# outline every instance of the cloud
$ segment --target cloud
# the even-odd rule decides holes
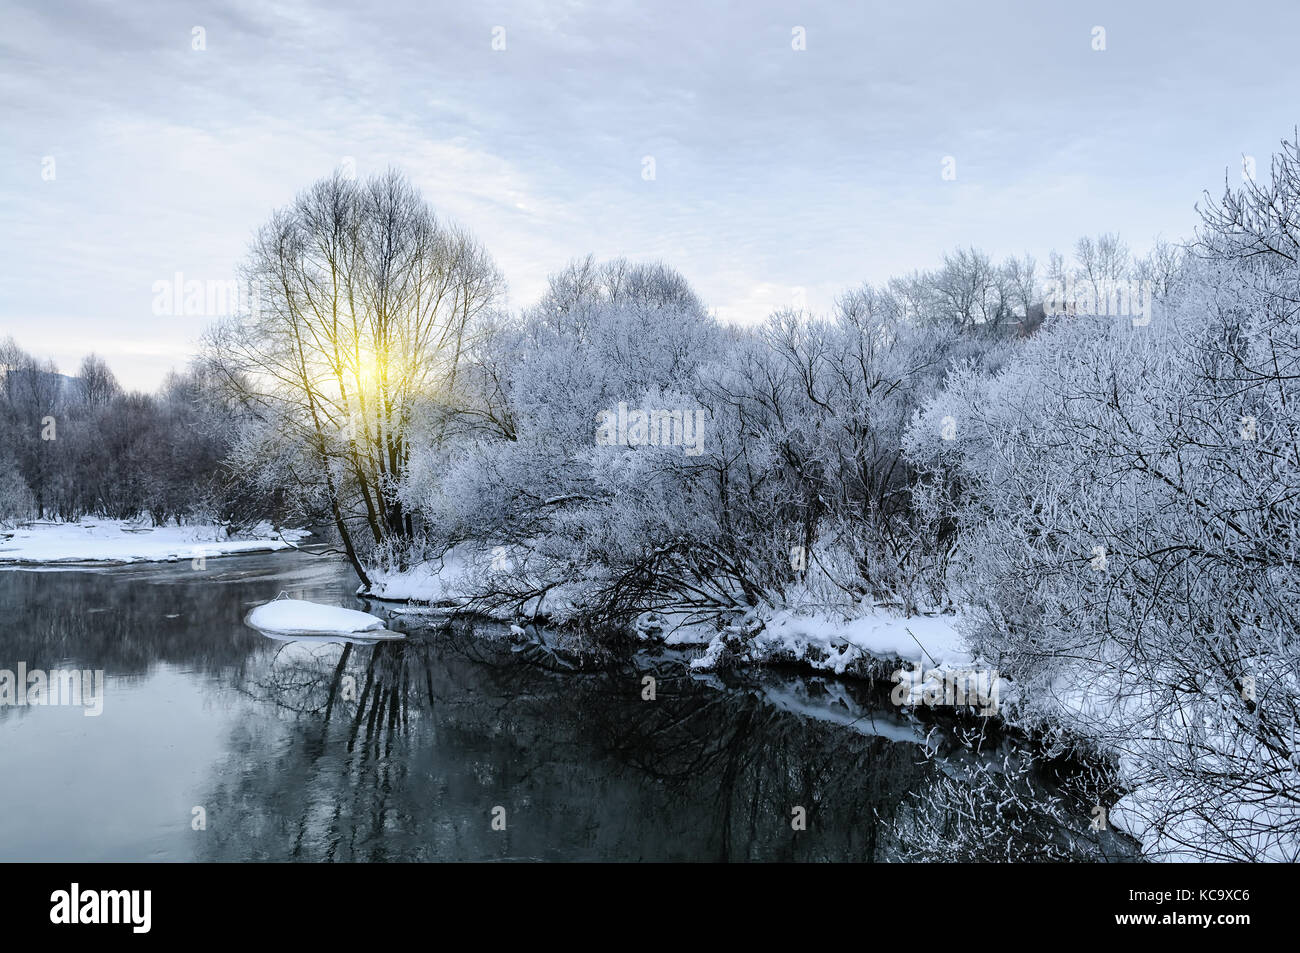
[[[516,307],[536,299],[549,273],[574,256],[662,258],[683,272],[721,316],[753,322],[802,286],[814,311],[829,308],[837,291],[937,262],[945,249],[973,243],[995,255],[1069,247],[1082,232],[1119,231],[1134,245],[1188,233],[1200,188],[1215,187],[1244,151],[1264,158],[1295,122],[1289,41],[1300,20],[1293,5],[1271,4],[1265,33],[1244,18],[1198,17],[1209,5],[1097,3],[1086,21],[1049,5],[894,6],[867,11],[825,1],[792,6],[768,0],[727,8],[691,3],[334,4],[248,0],[221,7],[171,2],[50,4],[21,0],[8,6],[0,50],[0,102],[6,151],[0,160],[0,329],[32,347],[39,331],[74,348],[115,354],[115,368],[130,385],[153,387],[164,373],[157,354],[122,344],[149,341],[180,355],[196,329],[151,315],[149,287],[175,272],[216,279],[232,273],[257,225],[349,155],[361,174],[395,164],[409,172],[437,209],[477,233],[502,266]],[[1108,50],[1090,49],[1093,24],[1108,26]],[[958,179],[941,179],[940,160],[955,157]],[[794,26],[804,26],[807,50],[791,49]],[[47,155],[57,164],[52,182],[40,176]],[[195,26],[204,29],[205,50],[192,49]],[[504,29],[505,50],[491,48],[496,27]]]

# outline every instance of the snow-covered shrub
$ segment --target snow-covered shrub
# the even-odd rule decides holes
[[[30,490],[16,467],[12,462],[0,457],[0,526],[12,527],[16,523],[35,515],[34,499]]]
[[[491,607],[537,605],[600,625],[621,625],[642,611],[665,610],[705,617],[792,606],[852,616],[866,599],[911,611],[944,607],[945,527],[921,517],[911,505],[912,471],[900,452],[902,432],[920,400],[939,386],[952,359],[992,362],[1006,349],[1003,339],[910,320],[893,294],[866,288],[846,296],[829,320],[781,311],[758,329],[724,328],[709,316],[680,277],[662,266],[594,265],[587,259],[554,276],[548,295],[515,325],[502,321],[480,345],[469,373],[474,397],[450,427],[453,438],[416,448],[400,492],[407,506],[418,509],[430,538],[445,549],[468,543],[510,550],[512,573],[498,573],[478,596]],[[600,436],[606,422],[639,411],[685,415],[697,440],[691,446]]]
[[[1271,183],[1250,184],[1207,211],[1194,254],[1147,325],[1124,316],[1058,315],[995,376],[963,368],[917,417],[904,442],[911,458],[927,474],[928,492],[919,496],[935,519],[954,521],[960,532],[954,574],[962,599],[979,610],[973,648],[1019,682],[1032,716],[1064,722],[1118,757],[1121,781],[1131,790],[1114,814],[1154,855],[1295,860],[1300,853],[1297,726],[1300,722],[1300,646],[1295,608],[1300,602],[1300,460],[1295,439],[1300,419],[1300,156],[1291,142],[1275,161]]]

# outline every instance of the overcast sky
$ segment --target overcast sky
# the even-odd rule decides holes
[[[72,373],[85,351],[104,354],[127,386],[152,389],[170,368],[184,364],[209,316],[155,315],[153,283],[174,278],[218,282],[232,278],[254,229],[303,187],[350,158],[360,176],[392,164],[405,168],[440,212],[471,228],[489,248],[508,279],[512,307],[535,301],[549,273],[577,254],[665,260],[683,272],[722,319],[755,322],[805,289],[808,306],[824,311],[844,288],[936,264],[945,250],[972,243],[996,256],[1070,248],[1079,234],[1116,231],[1137,249],[1191,233],[1201,189],[1221,190],[1226,168],[1238,177],[1242,153],[1266,158],[1300,120],[1299,3],[1212,3],[1022,3],[590,2],[150,2],[3,0],[0,32],[0,332]],[[1093,50],[1096,26],[1105,28],[1105,51]],[[956,179],[942,177],[944,156],[954,159]],[[802,27],[807,49],[794,50],[795,27]]]

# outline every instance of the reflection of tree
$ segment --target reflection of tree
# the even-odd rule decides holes
[[[669,670],[659,677],[659,701],[677,701],[671,705],[649,704],[640,716],[605,722],[605,745],[622,759],[689,798],[708,791],[713,811],[709,857],[714,859],[869,860],[878,857],[880,832],[877,815],[890,816],[904,791],[926,782],[931,772],[916,748],[781,710],[766,702],[758,691],[703,691],[686,673]],[[809,829],[798,833],[791,828],[792,810],[797,806],[806,809]]]
[[[403,860],[519,858],[866,860],[905,856],[894,821],[913,794],[935,788],[941,773],[914,744],[899,743],[781,709],[767,702],[756,681],[723,690],[696,680],[687,667],[663,660],[656,663],[657,699],[641,700],[645,660],[558,673],[547,654],[524,651],[460,624],[392,643],[267,651],[244,688],[292,717],[244,721],[231,743],[231,771],[221,771],[207,800],[210,821],[201,849],[211,859]],[[488,822],[494,805],[507,808],[508,830],[495,833]],[[806,808],[808,830],[792,831],[791,810]],[[341,690],[349,676],[358,688],[353,696]]]
[[[1091,829],[1097,817],[1105,818],[1103,803],[1112,805],[1117,795],[1110,774],[1089,761],[1056,766],[1066,773],[1058,776],[1043,763],[1005,746],[982,757],[953,757],[941,765],[934,784],[913,793],[890,823],[907,859],[934,862],[1015,862],[1131,860],[1136,858],[1136,844],[1102,825]]]
[[[252,697],[270,702],[282,710],[303,716],[319,716],[323,724],[329,725],[337,710],[347,710],[349,726],[348,743],[350,750],[360,738],[369,743],[382,742],[385,735],[409,726],[412,715],[432,706],[433,690],[428,642],[418,641],[385,642],[371,645],[302,639],[275,644],[268,663],[252,675],[242,689]]]

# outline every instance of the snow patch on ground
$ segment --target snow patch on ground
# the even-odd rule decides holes
[[[1036,709],[1077,736],[1088,739],[1116,759],[1118,784],[1128,790],[1108,812],[1112,825],[1137,839],[1147,860],[1173,862],[1241,859],[1237,853],[1217,853],[1228,834],[1240,845],[1248,845],[1253,855],[1274,862],[1296,862],[1299,847],[1288,831],[1295,831],[1298,811],[1291,798],[1270,797],[1248,784],[1252,753],[1238,747],[1239,739],[1215,723],[1218,707],[1211,698],[1191,691],[1181,696],[1170,691],[1174,676],[1152,682],[1125,676],[1122,664],[1091,660],[1078,662],[1070,672],[1058,676],[1045,694],[1037,698]],[[1171,771],[1170,749],[1187,750],[1189,726],[1201,725],[1196,737],[1197,760],[1206,772],[1239,773],[1242,779],[1240,799],[1224,800],[1213,788]]]
[[[0,565],[83,564],[116,564],[155,561],[172,561],[294,548],[294,543],[310,535],[306,530],[275,530],[265,522],[242,536],[228,537],[225,526],[207,524],[154,526],[117,520],[84,519],[70,523],[36,521],[0,532]]]
[[[564,621],[581,603],[586,584],[553,587],[544,596],[524,598],[518,603],[487,604],[474,598],[473,593],[498,590],[511,585],[511,572],[526,572],[533,554],[527,545],[507,547],[478,543],[465,543],[455,547],[439,558],[423,562],[402,570],[379,567],[368,569],[371,585],[357,589],[360,596],[407,603],[422,610],[468,611],[504,622],[543,616],[552,621]]]
[[[692,614],[681,612],[648,612],[640,615],[635,622],[635,630],[640,640],[660,642],[670,647],[707,646],[717,635],[717,626],[710,622],[699,622]]]
[[[843,621],[824,614],[785,609],[766,611],[759,625],[754,613],[740,625],[720,631],[715,623],[683,612],[646,612],[635,621],[635,630],[640,640],[658,642],[670,647],[700,646],[706,650],[691,664],[698,670],[707,670],[719,663],[727,646],[734,647],[739,636],[746,660],[758,662],[773,660],[803,662],[816,669],[842,674],[856,663],[870,659],[905,662],[928,669],[948,670],[971,665],[974,661],[959,630],[960,615],[918,615],[906,618],[881,607],[864,606],[859,616]],[[378,569],[369,572],[372,584],[364,595],[448,609],[475,608],[469,594],[486,581],[495,568],[505,570],[528,559],[527,552],[466,543],[451,550],[439,560],[425,562],[402,571]],[[546,594],[540,608],[549,617],[562,619],[582,597],[561,587]],[[508,622],[529,617],[538,607],[534,598],[512,611],[488,613]]]
[[[743,657],[751,661],[784,660],[802,662],[814,668],[842,675],[855,664],[872,659],[910,662],[925,667],[970,666],[974,660],[959,630],[961,616],[955,615],[902,617],[884,608],[866,608],[863,615],[843,622],[823,615],[780,610],[771,613],[753,635],[745,638]],[[691,664],[697,668],[709,668],[719,663],[729,642],[734,644],[738,632],[723,630],[711,641],[706,652]]]
[[[456,608],[464,605],[466,601],[464,595],[472,581],[481,570],[481,564],[492,556],[479,551],[476,547],[465,545],[450,550],[440,559],[422,562],[404,570],[379,568],[367,569],[372,585],[363,594],[374,598]]]

